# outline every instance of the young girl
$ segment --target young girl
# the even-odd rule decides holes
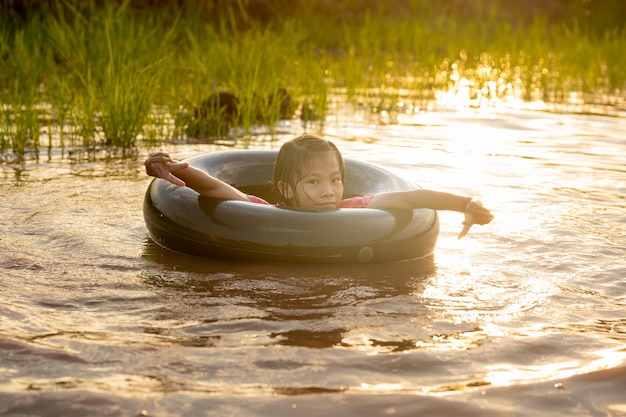
[[[449,210],[465,213],[464,227],[458,237],[460,239],[466,235],[473,224],[487,224],[493,219],[493,215],[477,201],[471,198],[448,193],[421,189],[381,193],[381,194],[343,199],[345,170],[342,155],[334,144],[315,135],[305,134],[287,142],[281,147],[275,163],[274,178],[277,206],[294,207],[312,210],[350,208],[399,209],[428,208],[438,210]],[[173,161],[167,152],[159,152],[151,155],[144,163],[148,175],[165,179],[178,186],[188,186],[204,196],[228,200],[238,200],[261,204],[270,204],[259,197],[248,195],[233,187],[184,162]]]

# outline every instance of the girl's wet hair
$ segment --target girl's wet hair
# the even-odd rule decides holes
[[[276,203],[280,206],[287,206],[292,205],[293,201],[285,197],[286,191],[289,187],[295,191],[297,185],[309,170],[312,159],[325,152],[333,152],[336,156],[340,169],[341,180],[344,181],[345,173],[344,160],[339,150],[333,143],[318,136],[310,134],[304,134],[285,143],[281,148],[276,159],[274,171],[274,184]],[[299,205],[296,194],[294,191],[295,204]]]

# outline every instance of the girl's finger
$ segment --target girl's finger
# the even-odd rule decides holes
[[[464,222],[464,226],[462,230],[457,237],[458,241],[459,240],[466,236],[468,233],[472,225],[472,223],[468,222]]]
[[[185,182],[175,176],[170,173],[165,177],[165,179],[173,184],[181,187],[185,186]]]

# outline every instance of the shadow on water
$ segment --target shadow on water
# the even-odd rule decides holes
[[[142,257],[149,262],[148,266],[152,269],[159,269],[166,273],[177,273],[185,277],[194,276],[208,282],[227,278],[258,279],[270,278],[277,279],[300,280],[305,288],[310,284],[320,280],[337,279],[353,279],[368,285],[385,287],[391,285],[401,287],[411,281],[418,279],[428,279],[436,274],[436,266],[433,254],[427,257],[400,262],[381,264],[347,264],[343,265],[268,263],[244,262],[234,262],[193,256],[169,250],[160,246],[147,237],[144,242],[144,247]],[[176,283],[171,283],[173,287],[177,287]]]
[[[144,278],[146,283],[159,288],[161,296],[172,306],[163,318],[191,324],[177,330],[186,334],[183,339],[188,340],[202,333],[204,341],[210,344],[219,341],[205,338],[207,327],[235,326],[241,331],[266,333],[268,345],[298,346],[317,349],[337,346],[348,347],[353,346],[345,337],[349,332],[363,324],[363,309],[372,314],[413,315],[421,309],[413,304],[412,311],[394,311],[393,305],[422,292],[436,274],[435,256],[389,264],[363,265],[311,265],[268,263],[233,262],[196,257],[171,251],[161,247],[148,238],[144,242],[143,257],[147,262]],[[155,331],[170,333],[167,328]],[[403,350],[401,346],[394,346],[394,350]],[[176,305],[171,304],[172,298]]]

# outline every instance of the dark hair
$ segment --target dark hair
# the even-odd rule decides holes
[[[305,134],[288,141],[283,144],[277,156],[274,171],[274,184],[276,203],[280,206],[287,206],[291,204],[291,201],[285,197],[284,192],[289,186],[294,192],[295,203],[299,204],[295,191],[297,183],[306,175],[312,159],[321,153],[330,151],[335,153],[340,169],[341,180],[344,181],[345,173],[344,160],[339,150],[333,143],[318,136],[310,134]]]

